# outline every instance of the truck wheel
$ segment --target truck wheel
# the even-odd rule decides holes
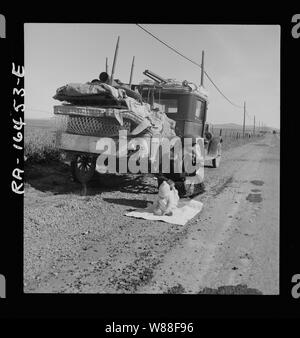
[[[219,143],[218,148],[218,152],[216,157],[212,160],[212,164],[213,168],[218,168],[220,164],[221,158],[221,143]]]
[[[96,157],[91,155],[85,154],[81,154],[75,156],[71,163],[71,168],[72,174],[74,181],[79,182],[84,184],[88,182],[93,176],[95,172],[96,164]]]

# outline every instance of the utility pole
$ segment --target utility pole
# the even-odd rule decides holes
[[[132,62],[130,75],[129,86],[131,86],[132,82],[133,72],[134,66],[135,56],[133,56],[133,58]]]
[[[246,108],[246,103],[244,100],[244,108],[243,123],[243,139],[245,136],[245,122]]]
[[[105,68],[106,70],[105,71],[108,75],[108,59],[106,56],[106,63]]]
[[[113,62],[112,70],[111,75],[110,84],[112,84],[114,79],[114,75],[116,63],[118,53],[119,43],[120,37],[118,36],[115,52]]]
[[[202,55],[201,70],[201,85],[203,88],[204,80],[204,50],[202,51]]]
[[[255,135],[255,114],[254,116],[254,122],[253,131],[253,135]]]

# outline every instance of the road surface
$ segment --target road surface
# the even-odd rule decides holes
[[[80,196],[78,184],[70,182],[66,169],[48,168],[47,175],[30,179],[26,185],[24,204],[24,291],[30,293],[189,293],[238,293],[279,294],[279,135],[268,134],[265,138],[257,138],[252,142],[224,152],[220,168],[205,168],[206,192],[196,197],[205,205],[200,213],[184,226],[124,217],[125,212],[135,207],[146,207],[148,201],[154,201],[156,191],[155,180],[150,177],[138,177],[133,181],[125,177],[101,177],[90,184],[88,196]]]

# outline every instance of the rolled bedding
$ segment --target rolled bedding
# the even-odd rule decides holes
[[[98,104],[96,103],[102,104],[104,99],[122,100],[128,96],[138,101],[138,102],[142,102],[142,98],[140,94],[130,89],[124,85],[118,85],[115,87],[99,81],[94,81],[83,84],[81,83],[70,83],[57,89],[56,94],[52,97],[60,101],[65,101],[70,103],[79,104],[79,102],[83,102],[84,105],[86,99],[86,104]]]

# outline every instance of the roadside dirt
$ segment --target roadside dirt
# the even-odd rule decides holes
[[[26,168],[26,183],[24,201],[24,292],[35,293],[222,293],[229,286],[228,293],[257,293],[278,294],[279,209],[279,139],[277,135],[269,135],[223,153],[220,169],[205,168],[206,191],[197,197],[204,205],[203,211],[184,226],[124,217],[125,212],[137,207],[146,207],[148,202],[153,201],[157,190],[154,177],[136,176],[98,175],[88,186],[88,196],[81,196],[81,185],[71,181],[68,165],[37,165]],[[260,186],[250,181],[256,180],[264,183]]]

